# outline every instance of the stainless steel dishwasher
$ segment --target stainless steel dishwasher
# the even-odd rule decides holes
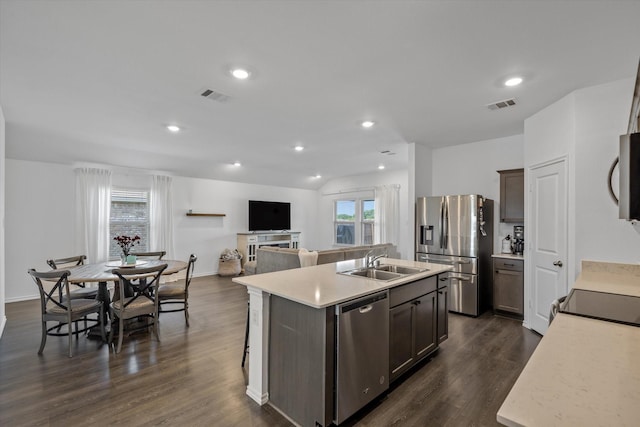
[[[336,359],[335,424],[341,423],[383,392],[388,389],[389,359],[389,305],[388,292],[385,291],[340,304],[336,306],[337,352]]]

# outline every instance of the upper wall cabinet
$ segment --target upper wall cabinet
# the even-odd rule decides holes
[[[520,223],[524,223],[524,169],[512,169],[497,171],[500,175],[500,222]]]

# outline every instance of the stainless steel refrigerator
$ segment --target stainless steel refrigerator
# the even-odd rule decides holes
[[[448,281],[448,301],[449,311],[477,316],[490,307],[492,303],[491,258],[493,251],[493,201],[480,195],[451,195],[453,196],[419,197],[416,203],[416,260],[453,266],[453,271],[443,278]]]

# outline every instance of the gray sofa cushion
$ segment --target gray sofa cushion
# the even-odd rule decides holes
[[[332,250],[318,251],[318,258],[317,263],[318,265],[323,264],[337,262],[344,260],[344,250],[340,249],[335,249],[337,250]]]
[[[291,269],[301,267],[297,249],[269,247],[262,247],[257,250],[256,257],[256,264],[255,273],[258,274]],[[354,259],[363,258],[371,249],[375,249],[374,254],[377,255],[387,253],[390,258],[399,258],[399,255],[393,244],[380,244],[378,245],[362,246],[318,251],[317,265]]]
[[[345,249],[344,252],[344,260],[348,260],[360,258],[364,258],[369,251],[371,247],[368,246],[364,247],[360,247]]]
[[[256,274],[266,273],[271,272],[296,268],[300,268],[300,262],[297,254],[298,250],[284,250],[276,248],[259,248],[256,254]]]

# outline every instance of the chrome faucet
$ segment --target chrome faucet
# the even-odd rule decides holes
[[[376,262],[379,264],[379,258],[386,257],[388,256],[387,253],[380,254],[375,256],[372,254],[376,251],[373,249],[369,251],[368,251],[365,256],[365,264],[366,268],[372,268],[375,266]]]

